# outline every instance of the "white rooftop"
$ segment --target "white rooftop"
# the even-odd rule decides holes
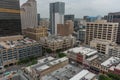
[[[89,56],[97,53],[97,50],[91,49],[92,48],[82,47],[77,47],[75,48],[70,49],[67,51],[71,51],[75,53],[81,53],[81,54]]]
[[[49,67],[48,65],[44,65],[39,67],[38,66],[37,70],[40,71],[50,68]]]
[[[56,59],[54,58],[50,56],[50,57],[45,58],[38,60],[39,65],[40,64],[44,64],[43,63]]]
[[[84,77],[86,80],[92,80],[96,75],[90,72]]]
[[[49,63],[52,65],[54,65],[67,60],[69,59],[67,57],[63,57],[63,58],[58,59]]]
[[[90,80],[95,77],[95,74],[92,73],[87,70],[82,70],[82,71],[70,79],[68,80],[82,80],[84,77],[86,80]]]
[[[49,58],[51,61],[51,59],[54,60],[49,62],[49,61],[46,63],[42,63],[44,64],[39,63],[37,64],[39,65],[35,68],[39,71],[45,70],[51,67],[60,63],[61,62],[68,60],[68,59],[69,58],[65,57],[59,59],[55,59],[55,61],[54,58],[50,57]],[[43,58],[43,61],[42,62],[45,60]],[[40,66],[39,64],[40,64],[41,64]]]
[[[102,65],[108,67],[110,67],[114,64],[119,62],[120,58],[114,57],[112,57],[110,58],[101,64]]]

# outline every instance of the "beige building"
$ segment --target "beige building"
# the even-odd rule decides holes
[[[76,41],[76,39],[72,36],[64,36],[66,37],[58,36],[48,36],[50,37],[45,37],[40,39],[40,42],[43,47],[47,49],[51,49],[52,51],[56,51],[56,50],[69,48],[74,46]]]
[[[66,24],[58,24],[57,27],[57,34],[63,36],[68,36],[72,34],[74,30],[74,22],[72,20],[68,20],[64,23]]]
[[[28,28],[26,29],[24,34],[28,37],[37,41],[39,41],[41,37],[45,37],[48,36],[48,28],[46,27],[38,27],[34,28]]]
[[[37,27],[38,27],[38,23],[37,12],[37,5],[36,0],[27,0],[27,2],[22,5],[21,8],[21,21],[22,29],[30,28]]]
[[[49,28],[49,19],[44,18],[46,19],[41,19],[40,22],[40,26],[44,26],[48,28]]]
[[[105,54],[109,54],[109,49],[111,46],[115,46],[117,44],[114,42],[112,42],[108,40],[95,39],[90,42],[90,46],[97,49],[98,51],[99,52]]]
[[[90,41],[94,40],[93,39],[108,40],[110,42],[116,42],[118,27],[118,23],[114,23],[108,22],[105,20],[99,20],[95,22],[87,22],[86,25],[86,35],[85,44],[90,45]]]
[[[29,74],[30,74],[30,77],[31,75],[34,79],[35,80],[43,80],[41,78],[46,75],[48,75],[52,72],[59,69],[64,67],[64,66],[68,65],[69,61],[70,60],[66,57],[61,58],[57,59],[51,58],[53,57],[47,57],[49,58],[44,58],[38,61],[38,64],[33,65],[25,68],[25,72]]]

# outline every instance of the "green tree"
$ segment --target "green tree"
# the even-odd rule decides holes
[[[113,80],[120,80],[120,76],[116,74],[110,73],[106,74]]]
[[[65,57],[67,55],[63,53],[59,53],[58,56],[60,58]]]
[[[113,80],[107,76],[104,75],[100,75],[99,78],[99,80]]]

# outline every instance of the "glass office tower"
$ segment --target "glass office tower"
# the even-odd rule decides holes
[[[64,19],[65,7],[65,3],[63,2],[56,2],[54,3],[50,3],[50,26],[51,34],[52,34],[56,35],[57,33],[57,24],[64,24]]]
[[[0,0],[0,38],[2,36],[6,36],[17,35],[21,34],[21,24],[20,13],[20,9],[19,0]]]

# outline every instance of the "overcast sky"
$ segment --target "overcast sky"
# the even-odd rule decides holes
[[[56,1],[60,1],[65,2],[65,13],[68,14],[74,14],[76,18],[80,18],[86,15],[92,16],[96,16],[99,15],[103,16],[108,13],[111,12],[116,12],[120,11],[120,0],[37,0],[37,5],[38,13],[40,13],[42,18],[48,18],[49,16],[49,3],[56,2]],[[20,0],[21,4],[22,4],[27,0]]]

